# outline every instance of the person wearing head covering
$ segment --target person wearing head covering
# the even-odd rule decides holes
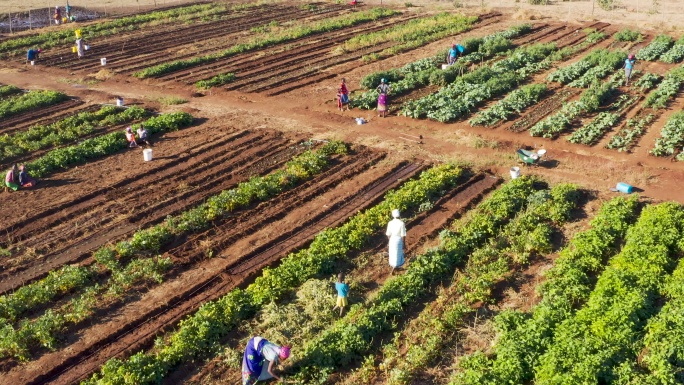
[[[623,68],[625,69],[626,85],[628,86],[636,59],[634,54],[629,54],[628,58],[624,61]]]
[[[385,117],[388,108],[387,105],[388,104],[387,97],[390,91],[390,87],[387,82],[386,78],[382,78],[380,85],[376,88],[379,93],[378,100],[377,109],[380,117]]]
[[[19,170],[16,164],[14,164],[12,168],[9,169],[6,175],[5,182],[5,186],[8,188],[13,189],[11,190],[16,191],[21,187],[18,183],[19,179]]]
[[[129,147],[137,147],[138,145],[136,141],[135,137],[132,131],[132,129],[129,125],[129,127],[127,127],[125,133],[126,139],[129,143]]]
[[[400,219],[400,213],[398,209],[391,210],[393,219],[388,223],[386,234],[389,240],[389,264],[392,268],[392,274],[394,269],[400,267],[404,264],[404,252],[406,232],[405,223]]]
[[[55,6],[54,16],[55,24],[58,25],[61,23],[62,16],[61,15],[61,11],[59,6]]]
[[[462,46],[457,44],[453,44],[447,55],[447,63],[450,65],[454,64],[460,55],[461,56],[465,52],[465,48]]]
[[[85,47],[86,43],[83,39],[83,38],[80,37],[76,39],[75,43],[77,52],[79,59],[83,58],[85,55]]]
[[[21,188],[27,188],[34,187],[37,183],[37,181],[29,175],[24,164],[23,166],[23,164],[19,166],[19,183],[21,186]]]
[[[343,111],[344,106],[347,106],[347,110],[349,110],[349,92],[346,85],[346,81],[345,78],[342,78],[341,83],[338,89],[338,110]]]
[[[261,337],[257,336],[250,339],[248,343],[243,356],[242,369],[242,385],[252,385],[257,383],[257,381],[267,380],[273,378],[281,380],[273,371],[276,365],[278,365],[279,361],[287,359],[290,355],[290,346],[278,346]]]
[[[40,53],[42,53],[42,49],[32,49],[34,48],[27,50],[27,62],[30,61],[37,61],[39,58]]]

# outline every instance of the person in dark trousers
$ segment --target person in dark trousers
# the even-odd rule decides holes
[[[33,61],[35,62],[39,60],[40,53],[42,53],[42,49],[32,49],[34,48],[27,50],[27,62]]]

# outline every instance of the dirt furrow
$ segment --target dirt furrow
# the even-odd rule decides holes
[[[82,105],[83,101],[76,99],[71,99],[51,106],[41,108],[30,111],[5,119],[0,119],[0,134],[8,134],[34,124],[38,120],[42,118],[47,118],[72,108]]]
[[[331,17],[328,13],[335,12],[339,13],[340,9],[330,9],[319,15],[313,15],[308,11],[295,7],[288,7],[281,12],[276,10],[247,19],[243,16],[223,21],[206,29],[201,26],[192,26],[180,31],[174,30],[157,39],[151,39],[147,36],[141,37],[139,45],[134,43],[132,48],[130,39],[117,43],[115,47],[109,47],[105,49],[98,47],[88,54],[97,57],[108,57],[108,68],[116,70],[126,66],[137,65],[142,62],[154,61],[154,64],[158,64],[160,54],[169,49],[212,39],[222,38],[211,48],[218,51],[223,47],[227,47],[235,43],[240,38],[244,36],[240,33],[247,31],[251,28],[261,26],[269,22],[276,22],[310,18],[311,17]],[[74,59],[75,67],[71,62],[60,65],[62,67],[77,70],[97,69],[100,65],[98,60],[93,60],[83,63]],[[174,56],[173,60],[177,60],[199,55],[197,52],[184,55]],[[197,34],[197,29],[201,29],[201,38]],[[132,68],[126,68],[127,72],[131,72]],[[236,35],[229,39],[230,35]]]
[[[163,300],[154,298],[161,290],[146,297],[150,305],[142,309],[137,303],[130,305],[135,307],[135,319],[121,319],[119,311],[113,321],[117,326],[104,327],[104,325],[93,326],[94,340],[88,331],[69,348],[57,353],[48,353],[37,361],[28,365],[17,368],[3,377],[13,383],[73,383],[94,371],[107,359],[121,353],[139,349],[150,343],[156,334],[162,332],[175,324],[181,317],[193,311],[201,304],[221,296],[247,278],[247,274],[238,276],[218,275],[234,264],[234,259],[215,258],[204,262],[204,267],[198,267],[185,273],[192,276],[192,282],[175,282],[183,285],[175,290],[165,292]],[[420,170],[420,166],[404,168],[385,177],[382,183],[375,183],[375,188],[364,190],[353,195],[366,198],[352,200],[355,207],[345,210],[345,216],[369,205],[380,199],[386,190],[401,183],[400,178],[408,177]],[[300,247],[310,241],[302,235],[293,234],[299,242],[291,247]],[[279,209],[285,211],[292,209],[291,202],[284,202]],[[275,253],[268,263],[274,263],[282,254]],[[173,298],[168,298],[168,292],[177,293]],[[332,191],[328,194],[336,195],[338,191]],[[344,215],[339,221],[346,219]],[[261,242],[269,242],[266,238]],[[258,269],[252,269],[251,274]]]
[[[359,34],[374,32],[386,28],[391,25],[413,19],[418,17],[409,15],[373,22],[363,23],[343,31],[334,31],[320,34],[312,35],[277,45],[269,52],[268,56],[255,57],[254,53],[241,54],[218,60],[209,64],[160,76],[158,79],[182,81],[189,83],[210,78],[217,74],[229,72],[238,71],[238,78],[240,69],[246,69],[245,72],[253,68],[261,71],[263,66],[282,66],[283,61],[298,61],[301,56],[313,52],[327,54],[335,44],[339,44],[350,38]],[[292,44],[296,44],[296,48],[288,49]],[[292,59],[282,59],[285,55]]]
[[[95,199],[88,207],[80,207],[77,213],[68,214],[68,221],[57,219],[52,224],[42,224],[39,228],[52,230],[22,245],[22,249],[43,247],[47,244],[61,242],[56,250],[49,249],[49,253],[14,266],[7,266],[12,260],[3,261],[5,269],[0,275],[3,279],[0,288],[1,293],[13,289],[20,285],[42,277],[50,271],[64,264],[81,260],[103,245],[117,240],[141,227],[148,227],[161,221],[168,215],[172,215],[196,204],[207,197],[234,186],[256,174],[267,172],[281,165],[303,149],[295,147],[285,148],[288,141],[281,138],[256,143],[262,137],[258,136],[223,154],[211,154],[195,160],[183,170],[167,170],[168,176],[159,178],[163,183],[142,184],[130,187],[120,195],[108,194],[101,199]],[[177,187],[182,183],[196,186],[188,191],[178,191]],[[203,172],[194,172],[197,163],[204,166]],[[127,213],[123,210],[133,204],[137,209]]]
[[[448,227],[451,222],[466,212],[471,206],[477,202],[488,192],[499,184],[501,180],[490,175],[484,174],[476,174],[460,185],[453,189],[436,201],[431,209],[419,213],[406,223],[409,230],[407,236],[407,263],[410,263],[411,256],[418,252],[429,241],[436,237],[441,230]],[[232,370],[227,370],[218,367],[218,361],[214,359],[194,373],[186,367],[179,368],[164,380],[163,384],[198,383],[209,373],[213,374],[211,378],[224,380],[237,374]],[[378,253],[386,248],[386,238],[380,236],[375,244],[364,251],[366,253]],[[216,377],[217,371],[223,374]],[[382,279],[376,283],[382,284]],[[197,364],[193,364],[194,369]]]
[[[84,112],[94,112],[102,107],[99,105],[91,105],[84,107],[80,104],[77,104],[69,108],[61,108],[58,113],[52,114],[48,116],[39,117],[35,117],[30,120],[27,120],[22,123],[11,125],[4,129],[0,129],[0,135],[8,134],[11,135],[16,132],[24,130],[36,125],[47,125],[77,114]]]

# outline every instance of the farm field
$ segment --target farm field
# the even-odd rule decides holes
[[[11,384],[239,384],[243,347],[255,334],[292,347],[292,355],[278,370],[289,384],[671,384],[684,382],[682,319],[684,196],[678,186],[684,172],[684,33],[667,33],[604,21],[559,22],[550,18],[525,20],[503,9],[457,11],[446,7],[268,1],[185,4],[0,36],[0,165],[5,173],[14,164],[25,164],[39,185],[0,193],[0,382]],[[405,266],[390,274],[385,229],[394,208],[400,209],[407,228]],[[335,275],[344,271],[351,286],[349,310],[333,313]],[[381,78],[390,84],[388,117],[380,118],[375,110]],[[124,131],[145,126],[152,144],[130,146]],[[350,91],[350,110],[339,110],[334,98],[342,77]],[[448,48],[457,42],[467,49],[453,66],[442,68]],[[517,149],[547,151],[533,166],[520,163]],[[77,28],[90,47],[80,59],[72,50]],[[630,52],[637,60],[629,83],[621,67]],[[626,195],[608,190],[619,182],[630,183],[638,194]],[[27,63],[26,49],[43,49],[37,62]],[[142,160],[145,148],[152,149],[152,161]],[[512,179],[512,166],[520,167],[522,176]]]

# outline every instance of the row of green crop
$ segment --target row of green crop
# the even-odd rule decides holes
[[[531,136],[542,136],[546,138],[554,138],[571,125],[572,121],[582,114],[596,112],[598,108],[604,104],[615,90],[614,84],[610,82],[601,83],[596,81],[587,90],[583,92],[579,100],[566,104],[557,112],[534,125],[529,131]]]
[[[391,84],[391,94],[394,96],[403,94],[423,86],[432,85],[444,86],[452,82],[459,76],[468,71],[468,64],[487,59],[507,51],[512,47],[511,39],[527,33],[531,30],[531,25],[523,24],[480,38],[472,38],[464,40],[462,44],[466,49],[466,54],[458,59],[456,63],[445,70],[440,69],[438,65],[443,64],[448,50],[442,50],[432,57],[420,59],[397,69],[375,72],[364,77],[361,81],[361,86],[370,90],[352,99],[352,106],[364,109],[374,109],[378,96],[378,92],[375,88],[383,77]]]
[[[333,154],[346,151],[345,145],[332,141],[316,152],[308,151],[292,159],[283,170],[279,170],[263,177],[256,177],[247,182],[240,183],[235,189],[225,191],[208,199],[206,203],[176,216],[170,216],[163,223],[135,233],[129,241],[121,241],[113,247],[103,247],[94,253],[96,264],[90,268],[75,268],[75,272],[63,269],[49,274],[47,278],[21,288],[15,293],[3,298],[7,308],[4,312],[13,316],[10,322],[19,315],[39,305],[43,305],[68,292],[86,290],[83,294],[57,311],[51,311],[31,322],[23,321],[17,329],[7,323],[0,332],[0,356],[14,355],[23,359],[27,358],[29,349],[39,345],[50,348],[54,342],[54,335],[67,324],[80,322],[95,311],[103,296],[119,296],[134,284],[150,277],[157,282],[161,282],[161,275],[170,263],[165,259],[151,259],[147,257],[159,252],[162,246],[174,238],[207,229],[214,219],[255,202],[268,199],[319,173],[328,167]],[[111,271],[111,278],[101,285],[91,286],[92,280],[85,279],[107,271]],[[69,283],[60,288],[54,286],[55,281]],[[83,276],[80,280],[75,279],[72,275]],[[78,316],[74,316],[74,309],[79,309]]]
[[[479,104],[495,96],[503,94],[511,90],[531,74],[547,66],[550,62],[548,58],[556,49],[554,44],[537,44],[516,49],[505,59],[499,61],[487,67],[482,67],[459,78],[454,82],[442,88],[438,92],[419,99],[406,102],[402,107],[401,114],[414,118],[426,117],[442,122],[452,121],[467,115]]]
[[[684,60],[684,36],[682,36],[669,50],[660,56],[660,60],[666,63],[678,63]]]
[[[664,77],[658,88],[652,91],[647,97],[644,104],[645,107],[650,107],[655,109],[664,108],[668,105],[666,104],[675,97],[684,83],[684,67],[678,67],[669,71]]]
[[[529,314],[511,310],[504,311],[496,317],[497,333],[496,343],[493,347],[494,355],[489,357],[480,352],[465,357],[459,362],[460,369],[452,379],[452,383],[467,385],[490,385],[527,383],[531,381],[540,356],[553,344],[552,335],[557,326],[574,315],[575,310],[586,302],[598,275],[602,272],[607,259],[619,251],[622,240],[635,219],[638,206],[638,199],[618,197],[604,204],[591,222],[591,228],[577,234],[561,252],[554,265],[546,274],[546,279],[539,289],[541,300]]]
[[[12,135],[0,136],[0,162],[8,158],[16,157],[37,150],[72,142],[87,135],[93,134],[98,128],[121,124],[141,119],[149,114],[143,108],[135,107],[124,109],[118,107],[108,106],[94,112],[84,112],[47,125],[37,125]]]
[[[521,212],[496,235],[486,246],[471,253],[464,268],[456,274],[450,286],[446,289],[432,302],[394,339],[394,343],[384,348],[382,366],[388,377],[388,384],[407,384],[413,382],[416,372],[431,368],[430,364],[439,359],[440,352],[444,351],[446,346],[454,340],[454,334],[462,327],[466,316],[471,315],[477,310],[476,304],[492,302],[493,287],[509,273],[527,264],[531,256],[547,254],[552,251],[553,237],[561,225],[569,219],[571,211],[576,208],[579,195],[576,186],[559,185],[550,190],[541,190],[529,197],[527,209]]]
[[[662,291],[662,295],[667,299],[667,303],[662,307],[657,315],[649,320],[643,342],[643,351],[646,352],[642,360],[648,372],[645,376],[621,374],[625,377],[636,377],[634,383],[651,384],[673,384],[684,383],[684,263],[684,259],[680,259],[678,266],[668,279]]]
[[[656,74],[648,72],[641,76],[634,82],[633,87],[640,90],[642,92],[648,91],[654,88],[659,84],[662,79],[662,77]],[[637,71],[633,71],[633,76],[637,74]]]
[[[623,366],[635,361],[640,353],[640,348],[644,328],[647,322],[657,311],[658,292],[673,269],[684,245],[681,241],[684,224],[684,211],[680,205],[673,203],[665,203],[645,208],[638,221],[628,232],[626,244],[619,255],[612,259],[609,265],[599,278],[585,306],[568,319],[558,325],[553,335],[553,343],[540,359],[536,369],[535,383],[541,385],[579,383],[626,383],[620,379]]]
[[[371,340],[383,331],[392,330],[395,326],[394,318],[403,315],[407,306],[418,301],[433,290],[437,284],[453,275],[455,267],[464,261],[471,252],[480,247],[489,239],[497,234],[503,225],[527,204],[527,197],[534,191],[533,180],[528,177],[514,180],[498,189],[452,232],[446,231],[442,233],[442,242],[439,247],[413,258],[403,274],[388,279],[367,305],[355,307],[343,318],[316,338],[306,343],[294,360],[291,370],[296,372],[295,383],[306,384],[324,383],[333,370],[341,366],[346,366],[363,355],[372,347]]]
[[[628,119],[624,127],[614,134],[606,147],[610,149],[616,149],[621,152],[624,151],[629,151],[636,143],[638,139],[645,134],[647,126],[654,120],[655,116],[652,114],[646,114],[648,115]]]
[[[605,49],[596,49],[589,53],[586,57],[575,63],[556,70],[547,77],[547,81],[558,82],[564,84],[575,84],[571,87],[585,87],[598,77],[604,77],[613,70],[621,65],[626,56],[622,51],[612,51]],[[586,78],[582,75],[587,75]]]
[[[471,126],[481,125],[484,126],[492,126],[503,120],[506,120],[513,115],[521,112],[525,109],[537,103],[547,92],[547,88],[545,84],[529,84],[521,87],[511,92],[503,99],[494,104],[493,106],[481,112],[469,120]]]
[[[45,90],[43,91],[30,91],[25,94],[16,96],[0,101],[0,119],[2,119],[42,107],[46,107],[63,101],[68,99],[67,95],[55,91]]]
[[[10,39],[0,42],[0,53],[6,53],[32,47],[50,48],[67,44],[75,39],[74,29],[81,29],[83,36],[87,39],[111,35],[120,29],[124,28],[128,31],[141,28],[150,23],[157,25],[168,23],[178,23],[179,19],[186,17],[204,16],[226,11],[225,6],[217,4],[200,4],[153,12],[124,17],[109,21],[94,23],[84,27],[76,27],[72,29],[62,29],[14,39]]]
[[[636,58],[639,60],[653,61],[657,60],[660,56],[666,53],[672,47],[674,43],[674,39],[672,37],[662,34],[656,37],[653,41],[636,53]]]
[[[679,152],[681,154],[682,147],[684,146],[684,111],[679,111],[671,116],[670,118],[662,129],[660,137],[656,139],[655,146],[650,152],[652,155],[659,156],[669,156]],[[683,160],[678,156],[678,160]]]
[[[462,170],[450,165],[440,165],[422,173],[419,179],[407,182],[398,190],[387,193],[383,202],[352,217],[343,225],[333,229],[327,229],[317,235],[309,247],[286,256],[277,268],[264,268],[261,276],[244,290],[236,289],[220,299],[205,304],[194,314],[181,321],[177,331],[173,333],[152,353],[139,352],[125,360],[113,359],[106,363],[99,374],[93,376],[86,384],[134,384],[139,385],[155,383],[161,380],[171,368],[210,350],[242,320],[250,317],[267,303],[281,298],[307,280],[322,274],[329,274],[335,261],[344,258],[351,251],[361,249],[385,225],[389,212],[396,208],[408,213],[416,209],[422,204],[433,201],[447,190],[455,186],[463,174]]]
[[[31,356],[31,351],[41,347],[49,349],[56,348],[61,336],[67,328],[77,325],[91,318],[102,303],[112,304],[121,299],[122,294],[128,292],[133,285],[149,282],[161,282],[163,273],[169,269],[172,264],[170,258],[150,258],[143,260],[137,260],[120,270],[112,271],[112,275],[106,285],[96,285],[87,287],[83,292],[56,309],[49,309],[34,319],[23,319],[15,327],[10,320],[0,319],[0,357],[15,357],[22,361],[29,360]],[[79,282],[84,285],[90,282],[88,279],[96,274],[95,268],[74,268],[76,272],[86,272]],[[41,288],[46,292],[54,292],[55,287],[46,286],[44,281]],[[63,269],[55,273],[60,274]]]
[[[111,133],[88,139],[76,145],[55,149],[38,159],[29,163],[29,168],[35,177],[44,177],[54,172],[72,167],[76,165],[85,163],[93,159],[97,159],[117,152],[128,147],[124,131]],[[188,113],[176,112],[151,118],[144,122],[145,127],[150,135],[156,133],[174,131],[189,126],[193,121],[193,117]]]
[[[382,8],[373,8],[367,11],[355,12],[320,21],[316,21],[291,27],[272,34],[267,32],[254,37],[247,42],[238,44],[219,52],[197,57],[160,64],[134,73],[134,77],[143,78],[155,77],[183,69],[205,64],[240,53],[261,49],[277,44],[291,41],[314,34],[332,31],[350,27],[359,24],[373,21],[398,14],[398,12]]]
[[[0,100],[8,96],[10,96],[18,93],[21,92],[21,89],[15,86],[11,85],[3,85],[5,86],[0,86]]]
[[[596,144],[611,128],[615,126],[622,117],[628,108],[635,104],[639,97],[626,94],[621,94],[609,107],[610,111],[601,112],[587,124],[573,132],[567,139],[572,143],[579,143],[590,146]]]

